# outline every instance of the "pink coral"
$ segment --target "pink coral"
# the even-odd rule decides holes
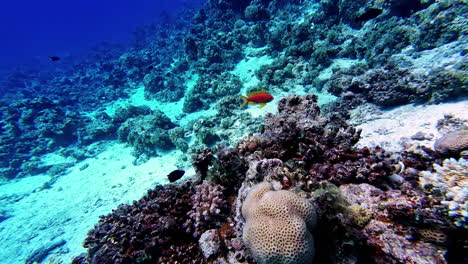
[[[211,225],[216,224],[216,220],[219,220],[225,214],[228,204],[224,197],[222,186],[205,180],[203,183],[194,187],[196,193],[192,195],[193,208],[188,213],[189,218],[184,225],[193,235],[194,237],[198,237],[205,231],[211,227]]]

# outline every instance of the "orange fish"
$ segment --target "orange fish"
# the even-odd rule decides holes
[[[263,108],[267,103],[272,101],[275,98],[269,94],[265,91],[263,90],[259,90],[261,91],[255,91],[248,94],[246,98],[246,96],[238,95],[244,99],[244,103],[239,107],[243,107],[249,103],[252,104],[260,104],[260,107],[258,108]]]

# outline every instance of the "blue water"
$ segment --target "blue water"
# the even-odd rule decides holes
[[[138,27],[159,21],[163,12],[172,15],[181,8],[184,2],[197,2],[182,0],[141,0],[135,1],[121,0],[109,1],[111,0],[95,1],[91,0],[75,1],[45,0],[41,1],[24,0],[16,1],[2,1],[0,8],[0,69],[10,68],[14,65],[19,66],[32,62],[45,61],[50,56],[65,56],[74,54],[103,41],[128,44],[132,39],[132,33]]]
[[[239,209],[249,187],[258,181],[272,181],[276,189],[301,189],[307,197],[335,190],[316,190],[331,183],[379,187],[379,200],[365,196],[372,192],[347,193],[363,208],[346,211],[341,195],[333,194],[334,199],[317,199],[323,231],[317,232],[317,263],[331,263],[338,251],[348,262],[356,252],[373,260],[418,263],[415,259],[437,259],[447,252],[458,259],[459,242],[467,229],[466,198],[453,208],[441,206],[454,195],[443,188],[466,194],[468,187],[459,192],[449,175],[432,176],[434,165],[450,157],[454,173],[465,172],[467,163],[459,143],[437,150],[434,143],[445,134],[460,136],[465,144],[468,115],[466,49],[468,42],[466,31],[468,8],[459,0],[448,1],[282,0],[84,0],[80,1],[58,0],[29,1],[17,0],[0,3],[0,247],[0,264],[64,264],[76,257],[76,264],[102,264],[125,263],[208,263],[203,254],[212,250],[199,237],[203,233],[208,242],[225,243],[217,252],[221,264],[225,255],[250,261],[249,249],[242,245],[241,229],[245,222]],[[370,218],[360,209],[370,209],[380,223],[364,229]],[[354,220],[365,218],[359,232],[346,218],[350,212]],[[412,208],[413,204],[421,207],[421,220],[418,210],[399,209],[399,198]],[[421,183],[434,181],[440,190],[423,190]],[[386,251],[398,247],[394,241],[409,248],[405,254]],[[172,188],[189,179],[194,181],[177,190]],[[154,224],[152,219],[165,219],[164,225]],[[223,236],[217,238],[207,229],[216,230]],[[380,205],[383,200],[391,206],[389,211]],[[384,229],[393,236],[379,236]],[[164,185],[156,192],[150,191],[158,185]],[[405,190],[401,197],[393,194]],[[422,241],[421,253],[417,244]],[[381,228],[388,225],[397,229]]]

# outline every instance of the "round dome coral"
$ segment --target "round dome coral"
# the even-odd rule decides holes
[[[455,131],[447,134],[442,137],[436,141],[434,145],[434,149],[440,154],[453,157],[458,157],[459,153],[463,151],[468,149],[468,130],[463,130]]]
[[[311,263],[314,256],[314,241],[311,232],[316,223],[316,215],[314,206],[307,200],[290,191],[273,191],[271,183],[263,182],[253,187],[243,204],[242,211],[243,216],[246,220],[243,232],[243,238],[244,242],[251,251],[255,259],[259,263],[280,264],[294,264]]]

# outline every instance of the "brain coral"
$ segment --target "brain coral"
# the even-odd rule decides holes
[[[273,191],[271,183],[263,182],[253,187],[249,193],[242,207],[242,214],[246,221],[243,233],[243,239],[245,244],[251,251],[255,259],[258,263],[279,264],[290,264],[311,263],[314,256],[314,241],[310,230],[316,225],[316,215],[314,207],[312,203],[292,192],[283,190],[279,191]]]

